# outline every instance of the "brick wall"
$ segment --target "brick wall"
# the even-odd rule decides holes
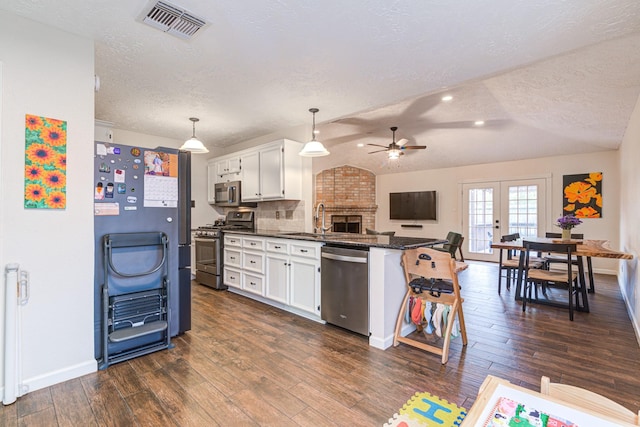
[[[343,166],[319,172],[315,178],[315,197],[314,206],[321,202],[325,204],[326,211],[324,227],[328,227],[331,223],[331,215],[362,215],[362,233],[366,228],[375,229],[375,214],[377,210],[376,199],[376,178],[374,174],[366,170],[350,166]]]

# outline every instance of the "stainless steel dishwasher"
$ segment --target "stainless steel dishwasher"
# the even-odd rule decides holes
[[[368,262],[369,254],[368,250],[364,250],[324,246],[321,251],[321,318],[327,322],[369,337],[369,285]]]

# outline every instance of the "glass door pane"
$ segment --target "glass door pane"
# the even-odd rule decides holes
[[[546,184],[545,179],[530,179],[519,181],[504,181],[463,185],[463,235],[465,239],[465,258],[498,262],[498,251],[494,251],[491,247],[491,243],[500,241],[501,236],[506,234],[519,233],[521,237],[536,236],[540,235],[546,228],[544,221],[545,216]]]
[[[482,183],[478,184],[465,184],[463,187],[463,203],[465,212],[463,214],[463,229],[462,233],[465,238],[463,251],[465,254],[465,258],[488,261],[493,260],[493,250],[490,246],[494,239],[495,222],[499,213],[499,202],[500,190],[499,183]]]

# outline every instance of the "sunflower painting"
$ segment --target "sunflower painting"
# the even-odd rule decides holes
[[[602,178],[603,174],[600,172],[585,173],[585,174],[563,175],[563,206],[564,214],[571,214],[578,218],[602,218]]]
[[[25,136],[25,208],[66,209],[66,147],[67,125],[66,121],[30,115],[26,115]]]

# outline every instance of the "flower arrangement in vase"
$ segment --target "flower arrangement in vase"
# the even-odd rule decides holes
[[[578,225],[583,221],[573,215],[565,215],[559,218],[558,218],[555,225],[562,229],[562,240],[567,241],[571,240],[571,230]]]

